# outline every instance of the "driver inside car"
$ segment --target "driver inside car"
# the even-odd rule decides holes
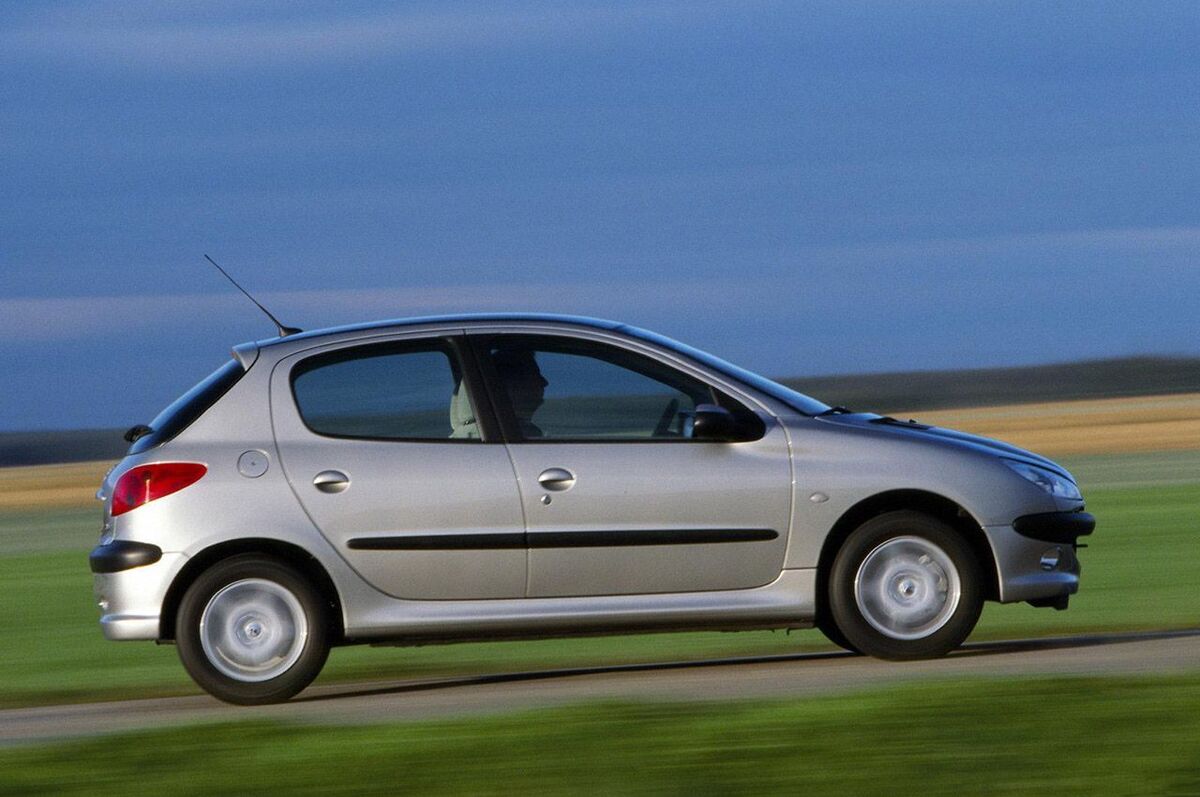
[[[521,349],[498,349],[493,354],[493,360],[499,377],[507,392],[522,438],[537,438],[543,436],[543,432],[532,420],[534,413],[543,405],[545,390],[549,383],[543,375],[537,363],[533,352]]]

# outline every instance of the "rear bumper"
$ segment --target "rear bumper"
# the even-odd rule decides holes
[[[125,540],[114,540],[105,545],[100,545],[93,549],[89,557],[89,565],[92,572],[98,574],[114,573],[153,564],[162,558],[162,551],[158,546],[147,543]]]
[[[159,615],[147,616],[112,614],[104,614],[100,620],[102,633],[107,640],[114,641],[145,641],[158,639],[160,623]]]
[[[181,553],[164,553],[153,563],[115,572],[94,574],[94,593],[101,613],[100,624],[105,638],[115,641],[136,640],[155,640],[159,638],[160,613],[168,588],[188,558]]]

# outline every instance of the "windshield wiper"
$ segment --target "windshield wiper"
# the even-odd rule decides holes
[[[928,429],[932,428],[930,425],[921,423],[911,418],[905,421],[897,419],[891,416],[883,416],[873,419],[869,422],[875,424],[894,425],[916,429]]]
[[[814,417],[819,417],[844,414],[854,414],[853,411],[843,406],[833,406],[819,413]]]

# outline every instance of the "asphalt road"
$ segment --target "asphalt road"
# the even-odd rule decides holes
[[[967,676],[1106,675],[1163,674],[1200,670],[1200,630],[1096,635],[969,644],[945,659],[905,663],[884,662],[846,653],[816,653],[526,672],[417,681],[378,682],[313,687],[287,704],[252,708],[230,707],[206,696],[153,699],[17,709],[0,712],[0,743],[6,745],[178,724],[260,719],[322,723],[362,723],[478,715],[598,700],[710,701],[731,699],[792,697],[852,690],[864,687]]]

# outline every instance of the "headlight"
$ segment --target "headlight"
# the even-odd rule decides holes
[[[1051,470],[1015,460],[1001,459],[1005,464],[1020,476],[1037,485],[1053,496],[1070,500],[1081,500],[1082,496],[1076,484],[1069,479]]]

